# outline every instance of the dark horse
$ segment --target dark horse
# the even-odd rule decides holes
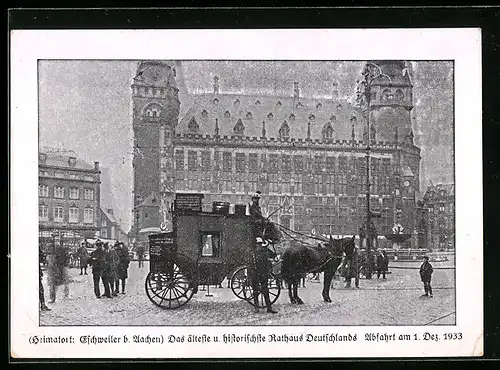
[[[284,251],[282,259],[281,276],[288,286],[290,300],[292,304],[301,304],[305,303],[298,297],[297,289],[301,278],[308,273],[317,273],[324,272],[324,285],[322,295],[325,302],[332,302],[329,295],[330,285],[336,271],[342,260],[343,253],[350,256],[354,250],[355,246],[354,240],[355,236],[336,240],[330,237],[329,243],[320,244],[316,247],[310,247],[303,245],[292,246]]]

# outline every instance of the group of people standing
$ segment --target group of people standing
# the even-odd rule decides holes
[[[96,243],[96,250],[91,253],[87,262],[92,266],[93,281],[94,285],[94,292],[97,298],[105,297],[112,298],[120,293],[120,282],[121,284],[121,294],[125,294],[126,280],[128,277],[128,269],[130,262],[128,248],[122,243],[117,241],[113,247],[99,240]],[[101,295],[100,285],[101,281],[104,287],[104,294]]]

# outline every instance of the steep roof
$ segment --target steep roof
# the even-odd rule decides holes
[[[108,218],[111,223],[116,223],[116,220],[112,214],[108,212],[105,208],[101,207],[101,212]]]
[[[41,161],[39,157],[39,164],[47,166],[62,167],[79,169],[90,170],[94,170],[94,166],[76,157],[75,153],[62,154],[56,153],[48,153],[40,152],[41,155],[46,155],[45,161]],[[71,158],[76,158],[74,167],[70,165],[69,160]]]
[[[455,194],[455,184],[435,184],[433,185],[429,185],[428,189],[427,189],[425,194],[424,197],[426,199],[432,195],[430,194],[434,194],[441,195],[442,192],[444,192],[443,196],[454,196]]]
[[[140,207],[155,206],[159,206],[160,204],[160,199],[158,195],[154,193],[152,193],[138,206]]]
[[[351,139],[353,116],[355,120],[355,135],[358,140],[362,138],[363,128],[366,121],[360,109],[343,100],[303,98],[296,99],[291,96],[216,94],[211,93],[196,96],[194,103],[180,121],[176,131],[180,133],[190,133],[190,127],[197,127],[193,123],[193,118],[199,128],[199,134],[214,134],[217,119],[220,136],[230,136],[235,135],[234,127],[240,119],[244,127],[243,136],[256,137],[261,137],[264,124],[267,137],[279,137],[279,129],[286,123],[289,127],[289,137],[294,138],[307,138],[308,130],[308,122],[311,122],[310,129],[311,139],[321,139],[324,127],[330,123],[333,129],[333,139]]]

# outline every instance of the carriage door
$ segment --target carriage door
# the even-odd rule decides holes
[[[221,281],[221,272],[223,269],[222,252],[221,247],[222,233],[219,231],[202,231],[200,236],[199,255],[199,265],[200,283],[206,285],[218,285]]]

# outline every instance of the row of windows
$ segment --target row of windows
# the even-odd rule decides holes
[[[229,172],[233,172],[233,164],[235,172],[246,172],[247,167],[250,173],[259,171],[260,163],[265,163],[267,158],[267,170],[272,171],[281,171],[285,173],[309,171],[316,172],[333,172],[338,170],[340,172],[362,172],[366,171],[366,160],[364,157],[352,158],[345,156],[338,157],[318,155],[311,157],[296,155],[260,154],[260,160],[258,154],[254,153],[247,154],[238,152],[233,155],[233,152],[216,152],[213,159],[210,151],[203,151],[187,150],[187,171],[211,171],[214,158],[218,164],[220,161],[222,165],[222,171]],[[391,168],[390,158],[372,158],[370,164],[370,169],[372,173],[389,173]],[[175,166],[177,170],[185,170],[185,151],[179,148],[175,153]]]
[[[81,222],[81,212],[80,208],[76,207],[69,207],[67,215],[67,221],[70,223],[77,223]],[[54,206],[52,212],[53,210],[53,222],[64,222],[65,217],[64,206]],[[94,223],[94,209],[90,208],[83,208],[83,223]],[[39,219],[42,221],[49,221],[49,206],[45,205],[39,205]]]
[[[66,188],[59,186],[54,186],[53,191],[53,198],[64,199],[65,195]],[[80,189],[75,187],[70,187],[68,190],[68,195],[69,199],[72,199],[76,200],[80,199]],[[94,200],[94,189],[85,188],[83,192],[83,199],[88,200]],[[49,185],[39,185],[39,197],[49,197]]]
[[[39,170],[39,176],[42,177],[50,177],[52,176],[56,178],[66,179],[77,180],[93,181],[96,179],[92,176],[88,175],[80,175],[72,173],[67,174],[59,172],[54,172],[54,173],[43,170]]]
[[[314,175],[310,177],[303,175],[294,175],[293,179],[289,176],[279,175],[275,173],[268,174],[269,193],[289,193],[293,191],[294,193],[315,194],[361,194],[366,192],[366,176],[360,176],[356,177],[356,182],[351,181],[347,175]],[[223,175],[219,182],[221,191],[226,192],[243,192],[252,191],[261,187],[260,180],[257,174],[246,179],[242,177],[231,178]],[[180,178],[176,179],[176,190],[195,190],[208,191],[217,186],[210,175],[200,178]],[[390,178],[387,176],[374,176],[370,179],[372,183],[371,190],[373,194],[389,194],[391,187]]]

